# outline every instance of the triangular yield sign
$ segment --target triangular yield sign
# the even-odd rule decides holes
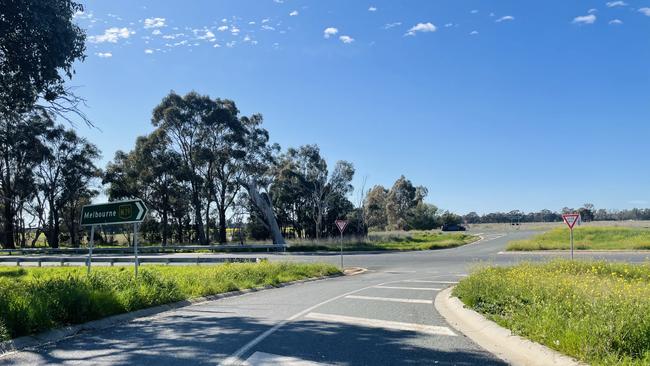
[[[573,228],[578,221],[580,216],[579,214],[565,214],[563,215],[562,216],[564,221],[570,229],[574,229]]]
[[[338,228],[339,229],[341,233],[343,233],[348,224],[348,221],[344,220],[336,220],[335,223]]]

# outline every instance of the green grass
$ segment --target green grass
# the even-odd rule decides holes
[[[343,251],[376,251],[399,250],[425,250],[451,248],[471,243],[479,239],[478,236],[462,233],[444,233],[437,231],[418,231],[414,232],[398,232],[370,233],[367,239],[362,241],[356,240],[344,239]],[[336,251],[340,250],[340,243],[335,238],[318,242],[299,242],[289,244],[288,251]]]
[[[574,245],[575,249],[610,250],[631,250],[650,249],[650,230],[646,228],[636,227],[579,227],[574,229]],[[569,229],[565,227],[555,229],[528,239],[510,242],[506,250],[515,251],[546,250],[570,249],[569,233]]]
[[[517,334],[594,365],[650,365],[650,264],[637,265],[594,262],[553,261],[545,264],[524,263],[513,267],[489,268],[479,269],[458,284],[454,292],[465,304]]]
[[[63,325],[76,324],[112,315],[177,301],[243,289],[269,285],[277,285],[284,282],[340,273],[336,266],[324,264],[275,263],[262,262],[257,264],[228,264],[212,266],[141,266],[139,278],[135,278],[131,267],[94,268],[90,276],[86,275],[85,267],[30,268],[0,267],[0,341],[34,333]]]

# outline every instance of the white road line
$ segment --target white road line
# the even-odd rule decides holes
[[[442,289],[436,288],[432,288],[412,287],[407,287],[389,286],[376,286],[373,288],[386,289],[394,289],[411,290],[430,291],[439,291]]]
[[[319,307],[347,296],[356,293],[369,289],[377,285],[372,285],[360,289],[354,290],[332,298],[312,306],[278,323],[255,338],[243,346],[219,364],[223,366],[242,365],[244,361],[240,358],[253,347],[254,347],[269,336],[274,333],[285,325]],[[379,285],[383,285],[384,283],[378,284]]]
[[[427,280],[405,280],[400,282],[415,283],[426,283],[445,284],[456,284],[459,282],[457,281],[445,281]]]
[[[243,365],[250,366],[319,366],[325,366],[326,364],[309,361],[297,358],[272,354],[261,352],[256,352],[244,362]]]
[[[392,329],[397,330],[412,331],[436,335],[456,336],[456,334],[448,328],[441,326],[425,325],[413,323],[407,323],[364,318],[318,313],[308,313],[305,318],[329,322],[350,324],[376,328]]]
[[[349,295],[344,298],[353,299],[365,300],[380,301],[392,302],[409,303],[427,304],[431,304],[434,302],[431,300],[415,299],[399,298],[377,297],[369,296],[365,296]]]

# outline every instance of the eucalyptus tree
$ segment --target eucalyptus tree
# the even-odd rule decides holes
[[[180,167],[187,172],[187,180],[189,184],[193,211],[193,221],[197,238],[200,243],[207,244],[207,239],[203,225],[202,213],[203,205],[203,196],[206,192],[206,182],[200,173],[206,161],[202,153],[205,151],[204,140],[205,130],[216,123],[221,115],[216,103],[207,96],[200,95],[194,91],[182,96],[172,92],[153,109],[152,124],[162,130],[170,139],[172,148],[180,155]]]
[[[391,228],[403,230],[408,228],[409,215],[412,213],[412,209],[422,202],[428,193],[426,187],[417,187],[413,185],[411,181],[407,179],[402,175],[394,184],[388,193],[386,200],[386,210],[388,223]]]
[[[309,216],[313,223],[312,231],[315,238],[319,240],[323,232],[324,220],[328,212],[335,206],[333,202],[338,199],[346,197],[353,189],[351,182],[355,172],[352,164],[345,161],[337,162],[331,174],[329,174],[326,161],[321,155],[318,145],[305,145],[295,149],[291,148],[287,152],[287,157],[292,160],[290,173],[296,178],[299,183],[300,191],[307,199],[306,205],[310,211]]]
[[[82,199],[90,197],[98,193],[90,188],[91,180],[100,176],[100,172],[94,163],[100,156],[99,149],[85,139],[80,137],[72,130],[59,125],[48,130],[42,137],[42,142],[46,149],[46,154],[35,171],[38,189],[43,193],[47,207],[46,236],[49,245],[54,248],[59,247],[62,221],[65,207],[68,215],[65,219],[73,246],[77,246],[77,231],[78,227],[79,204]]]
[[[388,193],[387,189],[380,185],[376,185],[370,190],[366,196],[363,207],[367,223],[370,228],[380,230],[384,230],[388,224],[386,205]]]
[[[219,243],[227,242],[227,222],[226,213],[233,203],[241,187],[238,180],[243,174],[243,160],[246,154],[245,148],[246,130],[242,122],[239,118],[239,112],[234,101],[218,98],[213,101],[216,107],[215,112],[216,118],[202,130],[202,158],[205,163],[202,170],[207,192],[206,222],[209,218],[210,203],[215,201],[218,218]]]
[[[0,240],[2,245],[6,248],[15,248],[16,216],[19,209],[23,207],[26,200],[34,195],[36,188],[34,178],[34,170],[45,157],[46,151],[42,138],[53,124],[49,115],[41,110],[34,110],[28,113],[14,116],[0,121],[0,199],[2,203],[2,216],[3,228]]]
[[[170,222],[174,212],[174,202],[178,201],[180,196],[185,194],[184,183],[186,179],[187,172],[183,170],[179,154],[170,148],[169,138],[162,130],[158,129],[151,134],[137,138],[134,150],[128,153],[118,151],[113,161],[108,164],[104,177],[103,183],[108,185],[107,192],[110,200],[140,198],[160,217],[162,245],[166,245],[171,234]]]
[[[38,102],[42,102],[45,108],[60,115],[64,118],[68,118],[67,112],[75,112],[87,121],[77,107],[81,100],[72,93],[70,89],[65,87],[65,79],[74,76],[74,62],[84,59],[85,45],[85,33],[73,20],[74,14],[84,10],[82,5],[70,0],[13,0],[3,2],[0,12],[0,74],[0,120],[7,120],[8,116],[30,112]]]
[[[260,220],[270,233],[274,244],[284,244],[285,240],[281,233],[273,207],[273,203],[269,193],[269,188],[274,179],[273,172],[273,166],[280,148],[277,144],[270,144],[268,131],[261,127],[263,120],[262,115],[254,115],[250,117],[241,117],[240,120],[245,130],[243,144],[246,153],[242,160],[242,173],[238,180],[239,184],[244,188],[259,215]],[[258,217],[257,213],[251,215]]]

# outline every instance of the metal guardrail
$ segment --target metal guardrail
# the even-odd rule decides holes
[[[277,245],[272,244],[268,245],[185,245],[163,246],[141,246],[137,249],[139,253],[173,253],[185,251],[193,252],[196,251],[207,251],[216,252],[244,250],[266,250],[267,252],[272,250],[285,251],[287,247],[286,245]],[[21,255],[38,254],[88,254],[88,248],[18,248],[14,249],[0,249],[0,253],[6,253],[10,255],[17,254]],[[135,252],[133,247],[119,247],[103,248],[93,248],[93,254],[127,254]]]
[[[146,263],[171,264],[176,263],[200,264],[203,263],[257,263],[263,260],[259,258],[235,257],[230,258],[202,257],[175,257],[167,258],[145,257],[141,257],[137,259],[139,264]],[[0,257],[0,263],[16,263],[17,267],[24,263],[36,263],[40,268],[43,263],[58,263],[62,266],[66,263],[82,263],[87,264],[88,257],[26,257],[12,256],[14,257]],[[116,263],[134,263],[136,258],[130,257],[92,257],[92,263],[108,263],[112,266]]]

